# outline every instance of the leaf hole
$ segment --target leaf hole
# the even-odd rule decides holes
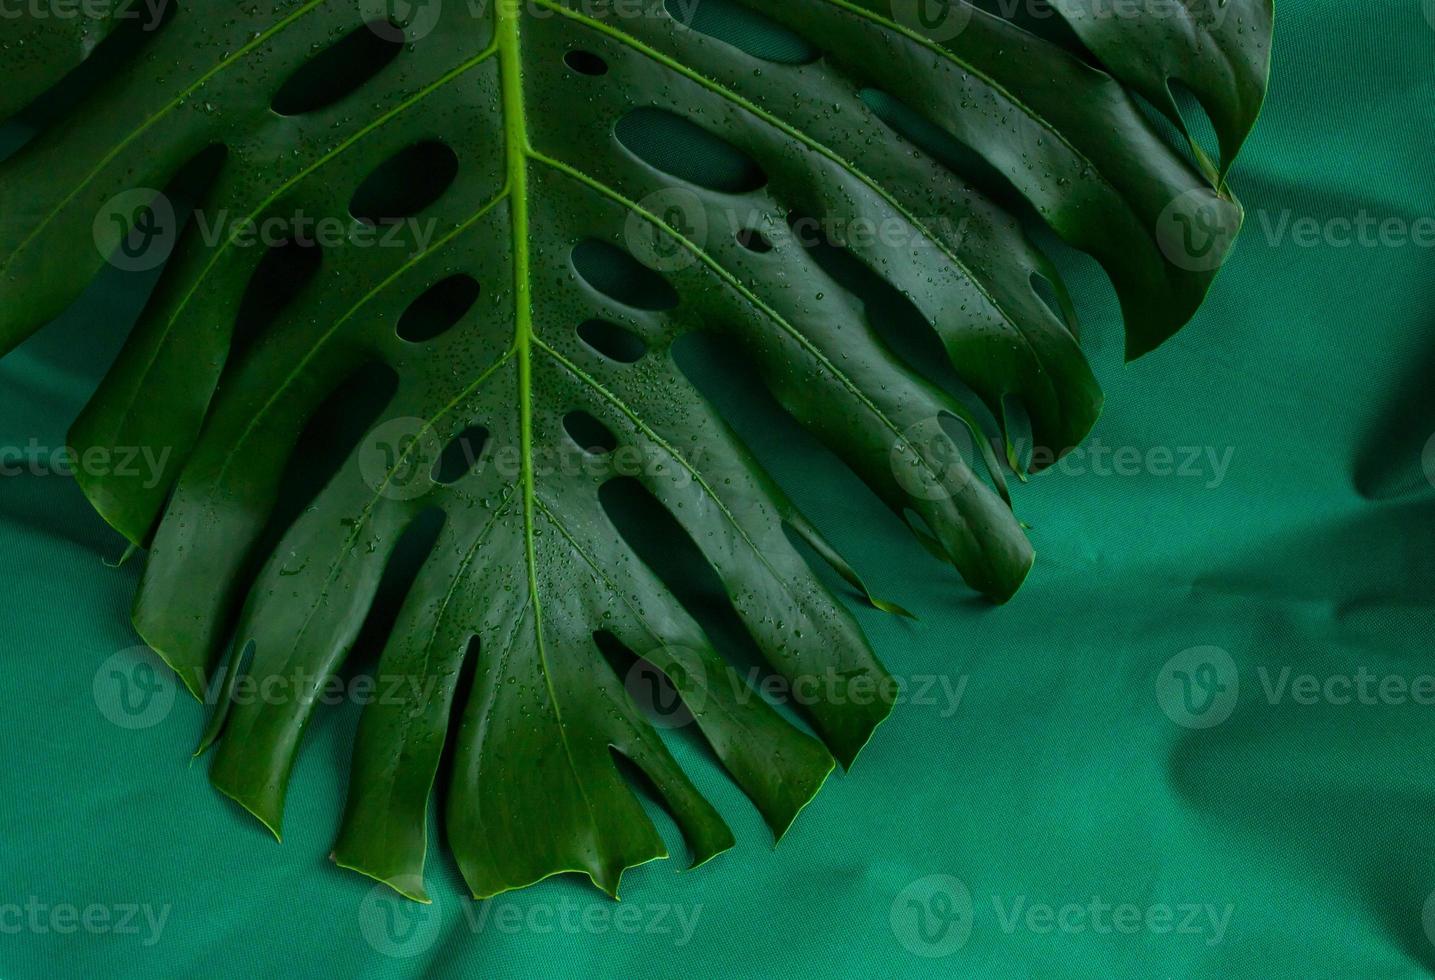
[[[638,158],[656,169],[685,182],[720,192],[736,194],[754,191],[766,185],[767,177],[759,165],[745,153],[723,139],[682,117],[662,109],[642,108],[629,113],[616,123],[615,134],[620,143]]]
[[[593,77],[603,76],[608,73],[609,67],[606,61],[595,53],[582,49],[576,49],[568,52],[564,58],[565,64],[573,71],[580,74]]]
[[[488,429],[478,424],[467,428],[451,441],[435,463],[430,476],[435,483],[445,486],[455,484],[477,468],[489,441],[490,433]]]
[[[745,228],[737,233],[736,239],[741,246],[757,254],[768,254],[774,250],[774,245],[762,232],[751,228]]]
[[[400,151],[374,170],[359,187],[350,202],[349,211],[357,219],[375,225],[403,220],[415,216],[434,203],[447,191],[457,176],[459,163],[456,153],[444,143],[434,140],[418,142]]]
[[[436,339],[456,326],[473,307],[481,292],[480,284],[471,276],[459,274],[447,278],[432,286],[413,302],[401,316],[396,327],[396,333],[403,340],[414,343],[423,343]]]
[[[679,297],[670,283],[660,275],[644,266],[626,251],[609,244],[595,240],[585,240],[574,247],[571,258],[574,269],[589,286],[619,303],[637,309],[659,312],[678,306]]]
[[[594,319],[581,324],[577,329],[578,336],[587,345],[606,358],[621,363],[635,363],[647,353],[647,344],[634,333],[607,321]]]
[[[563,427],[579,448],[592,455],[601,455],[612,452],[618,445],[618,440],[608,428],[590,414],[582,410],[569,413],[563,420]]]
[[[232,334],[229,358],[231,364],[237,362],[318,274],[323,261],[323,250],[315,241],[292,238],[268,247],[251,277],[243,297]]]
[[[377,660],[390,639],[402,608],[423,567],[435,549],[447,521],[447,514],[443,509],[431,505],[412,518],[390,551],[368,612],[355,640],[346,668],[351,675],[359,673]]]
[[[670,16],[684,26],[736,48],[758,59],[785,65],[805,65],[817,61],[822,52],[801,36],[782,26],[767,16],[728,0],[665,0],[664,6]]]
[[[361,26],[308,61],[289,76],[271,101],[272,111],[283,116],[298,116],[333,105],[371,80],[399,56],[405,45],[393,38],[389,25],[379,22]]]

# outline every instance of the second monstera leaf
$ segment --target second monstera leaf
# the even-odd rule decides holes
[[[615,894],[623,870],[666,852],[613,758],[622,755],[650,779],[700,862],[732,844],[729,828],[685,776],[599,647],[618,643],[671,680],[715,754],[780,835],[838,762],[849,765],[891,706],[887,678],[854,621],[795,550],[802,540],[858,589],[857,577],[771,481],[670,355],[678,338],[702,330],[749,362],[781,405],[901,513],[914,513],[971,586],[1001,602],[1013,596],[1033,561],[982,422],[1006,429],[1019,402],[1036,444],[1058,453],[1083,439],[1101,407],[1059,276],[1012,215],[931,153],[933,140],[963,148],[1068,242],[1096,256],[1118,289],[1133,356],[1159,345],[1195,312],[1241,221],[1219,165],[1174,149],[1112,72],[1155,99],[1181,63],[1232,156],[1259,107],[1272,17],[1268,0],[1228,0],[1219,24],[1188,17],[1157,23],[1155,1],[1127,23],[1093,24],[1088,3],[1055,4],[1076,30],[1064,47],[959,2],[934,19],[904,0],[578,2],[376,4],[315,0],[233,5],[213,0],[174,9],[105,81],[0,168],[0,353],[68,305],[105,258],[139,269],[158,246],[169,265],[142,319],[72,433],[75,449],[145,447],[171,464],[159,480],[112,472],[80,476],[98,511],[149,556],[134,619],[141,634],[199,697],[227,674],[206,742],[218,744],[212,779],[278,833],[291,766],[325,685],[344,665],[400,539],[435,514],[443,522],[390,632],[377,673],[412,681],[364,708],[337,859],[421,899],[429,800],[451,732],[447,840],[474,895],[489,896],[573,869]],[[603,508],[599,488],[619,474],[637,480],[700,548],[769,667],[792,683],[827,678],[802,706],[815,738],[742,689],[702,629],[632,548]],[[907,298],[940,338],[958,375],[984,405],[970,407],[913,371],[797,227],[876,229],[826,238]],[[300,433],[354,379],[393,389],[383,413],[299,516],[269,531]],[[24,102],[51,87],[125,28],[123,12],[103,24],[23,21],[0,59]],[[185,232],[154,189],[203,175],[198,215]],[[255,297],[255,282],[304,253],[313,273],[291,297]],[[980,452],[956,454],[939,420],[965,425]],[[235,325],[266,298],[275,309],[253,337]],[[726,176],[703,176],[695,146],[730,161]],[[338,233],[296,252],[289,243],[325,226]],[[254,247],[256,229],[289,229],[271,249]],[[272,697],[237,698],[241,683]]]

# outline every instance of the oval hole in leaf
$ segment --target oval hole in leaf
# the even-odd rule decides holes
[[[622,363],[635,363],[646,354],[647,346],[643,340],[627,330],[603,320],[590,320],[579,326],[577,332],[584,342],[600,354],[612,360]]]
[[[755,229],[748,228],[738,232],[736,238],[741,246],[757,254],[766,254],[774,251],[774,245],[763,233]]]
[[[466,429],[451,441],[435,463],[431,473],[432,480],[441,485],[452,485],[473,471],[481,458],[490,436],[489,429],[475,424]]]
[[[389,33],[365,24],[308,61],[291,75],[275,95],[271,103],[272,110],[282,116],[296,116],[330,106],[368,82],[396,58],[403,49],[403,44],[380,35]]]
[[[594,240],[585,240],[574,247],[571,258],[574,269],[591,287],[624,305],[648,311],[662,311],[678,306],[679,297],[669,282],[660,275],[644,266],[628,253],[610,244]]]
[[[605,60],[592,52],[581,49],[575,49],[567,53],[564,58],[565,64],[573,71],[584,75],[596,77],[607,74],[609,67]]]
[[[399,152],[375,169],[356,191],[350,203],[349,211],[356,218],[374,225],[413,217],[438,200],[451,185],[457,176],[459,161],[453,150],[441,142],[431,140],[417,143]]]
[[[767,184],[767,176],[754,160],[742,151],[684,118],[664,110],[646,108],[633,111],[618,121],[614,133],[621,144],[637,157],[651,166],[680,180],[716,191],[735,194],[756,191]]]
[[[608,428],[587,412],[579,410],[569,413],[563,420],[564,428],[576,444],[582,449],[592,455],[600,455],[611,452],[617,448],[618,441]]]
[[[469,275],[459,274],[443,280],[431,287],[411,304],[400,317],[396,330],[398,337],[413,343],[423,343],[435,339],[454,327],[469,311],[477,300],[481,291],[480,284]]]
[[[315,241],[300,239],[291,239],[269,247],[252,276],[244,294],[231,339],[229,359],[231,363],[252,347],[262,334],[317,275],[322,264],[323,250]]]
[[[756,58],[781,64],[800,65],[812,63],[821,57],[821,51],[802,37],[763,15],[729,0],[665,0],[665,10],[680,24],[734,47]]]
[[[414,516],[393,545],[367,613],[356,637],[344,667],[345,673],[352,677],[359,675],[378,660],[393,632],[403,605],[417,580],[424,565],[434,551],[447,520],[447,513],[438,507],[428,507]],[[395,678],[380,678],[377,689],[381,691],[391,688]],[[415,677],[403,680],[418,683],[423,679]]]

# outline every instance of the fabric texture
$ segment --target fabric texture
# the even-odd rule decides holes
[[[1250,214],[1241,241],[1196,322],[1156,354],[1125,367],[1116,297],[1092,261],[1060,252],[1108,406],[1087,447],[1013,492],[1039,556],[1018,599],[998,610],[975,599],[841,466],[793,428],[754,412],[735,422],[797,501],[863,573],[874,592],[914,610],[916,623],[857,607],[862,626],[906,693],[849,775],[834,775],[776,851],[755,810],[695,741],[674,733],[673,751],[737,833],[738,847],[702,868],[678,874],[685,848],[668,818],[650,807],[676,858],[629,871],[618,904],[571,876],[479,904],[469,901],[434,825],[428,868],[434,906],[418,907],[327,861],[341,811],[357,706],[321,708],[293,776],[283,845],[212,789],[191,753],[204,713],[142,655],[127,616],[141,560],[110,568],[124,548],[84,501],[54,451],[143,301],[147,283],[105,275],[69,313],[0,365],[0,541],[6,588],[0,591],[0,740],[10,755],[0,772],[0,977],[491,977],[685,976],[880,977],[1407,977],[1435,973],[1435,607],[1435,217],[1431,158],[1435,6],[1416,0],[1281,3],[1270,102],[1232,178]]]

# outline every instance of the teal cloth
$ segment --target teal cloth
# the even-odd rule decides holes
[[[1062,254],[1108,406],[1086,452],[1015,492],[1038,551],[1038,565],[1017,601],[997,610],[971,598],[837,462],[779,425],[746,426],[761,456],[881,594],[915,611],[918,623],[859,608],[857,616],[908,695],[848,776],[834,776],[776,851],[752,806],[703,753],[679,737],[676,753],[737,832],[737,849],[691,873],[665,861],[629,871],[620,905],[567,877],[475,906],[441,847],[431,848],[432,909],[406,905],[331,862],[357,708],[321,709],[294,775],[283,846],[214,791],[190,755],[203,715],[161,672],[148,676],[126,614],[141,562],[109,568],[123,548],[63,476],[41,475],[143,296],[138,283],[107,276],[64,318],[0,365],[0,441],[11,476],[1,479],[0,738],[9,760],[0,770],[0,977],[590,977],[1195,977],[1430,976],[1435,959],[1435,727],[1432,586],[1435,581],[1435,251],[1431,247],[1435,7],[1417,0],[1303,0],[1281,4],[1271,101],[1233,179],[1251,215],[1237,250],[1196,322],[1164,349],[1124,367],[1114,293],[1088,259]],[[669,820],[653,810],[676,855],[684,850]]]

